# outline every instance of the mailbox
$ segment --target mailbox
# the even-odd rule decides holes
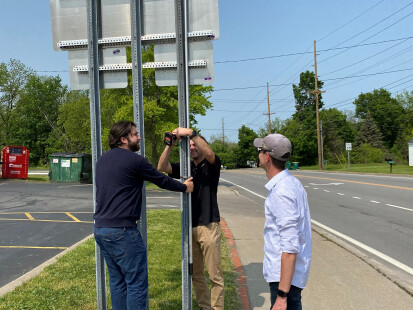
[[[26,147],[20,146],[5,146],[2,151],[2,178],[5,179],[11,178],[26,179],[28,178],[29,152],[29,151]]]

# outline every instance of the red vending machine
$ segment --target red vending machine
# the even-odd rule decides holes
[[[29,152],[27,148],[22,146],[6,146],[2,151],[2,178],[5,179],[11,178],[28,179]]]

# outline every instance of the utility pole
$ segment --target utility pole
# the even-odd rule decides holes
[[[224,129],[224,118],[222,118],[222,140],[223,146],[225,144],[225,140]]]
[[[316,42],[314,39],[314,54],[315,74],[315,89],[316,90],[307,92],[310,93],[315,94],[316,98],[316,112],[317,132],[318,152],[318,158],[319,170],[323,170],[322,156],[322,152],[320,128],[319,111],[319,94],[321,93],[325,93],[325,91],[319,91],[318,88],[317,66],[316,53]]]
[[[322,163],[324,167],[324,161],[323,146],[323,132],[322,121],[320,121],[320,130],[321,146],[321,153]]]
[[[268,113],[263,113],[264,115],[268,115],[268,134],[271,134],[272,133],[271,126],[271,120],[270,115],[272,114],[276,114],[274,113],[270,113],[270,109],[269,92],[269,85],[267,81],[267,95],[268,109]]]

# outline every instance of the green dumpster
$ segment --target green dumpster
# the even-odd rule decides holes
[[[291,162],[287,161],[286,164],[286,169],[291,170]]]
[[[92,168],[91,155],[83,153],[66,153],[58,152],[50,155],[49,168],[49,180],[53,182],[59,182],[57,183],[68,182],[77,182],[92,183]]]
[[[293,170],[297,170],[299,166],[299,162],[293,162]]]

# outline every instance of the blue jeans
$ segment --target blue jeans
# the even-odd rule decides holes
[[[137,228],[127,227],[129,228],[100,228],[94,227],[94,233],[95,239],[101,250],[108,268],[110,283],[110,287],[112,306],[113,310],[135,310],[146,309],[146,302],[148,291],[147,251],[140,233]]]
[[[295,286],[291,285],[290,290],[287,294],[287,310],[302,310],[301,295],[301,293],[302,289]],[[276,300],[279,282],[271,282],[270,284],[269,282],[271,297],[271,310]]]

